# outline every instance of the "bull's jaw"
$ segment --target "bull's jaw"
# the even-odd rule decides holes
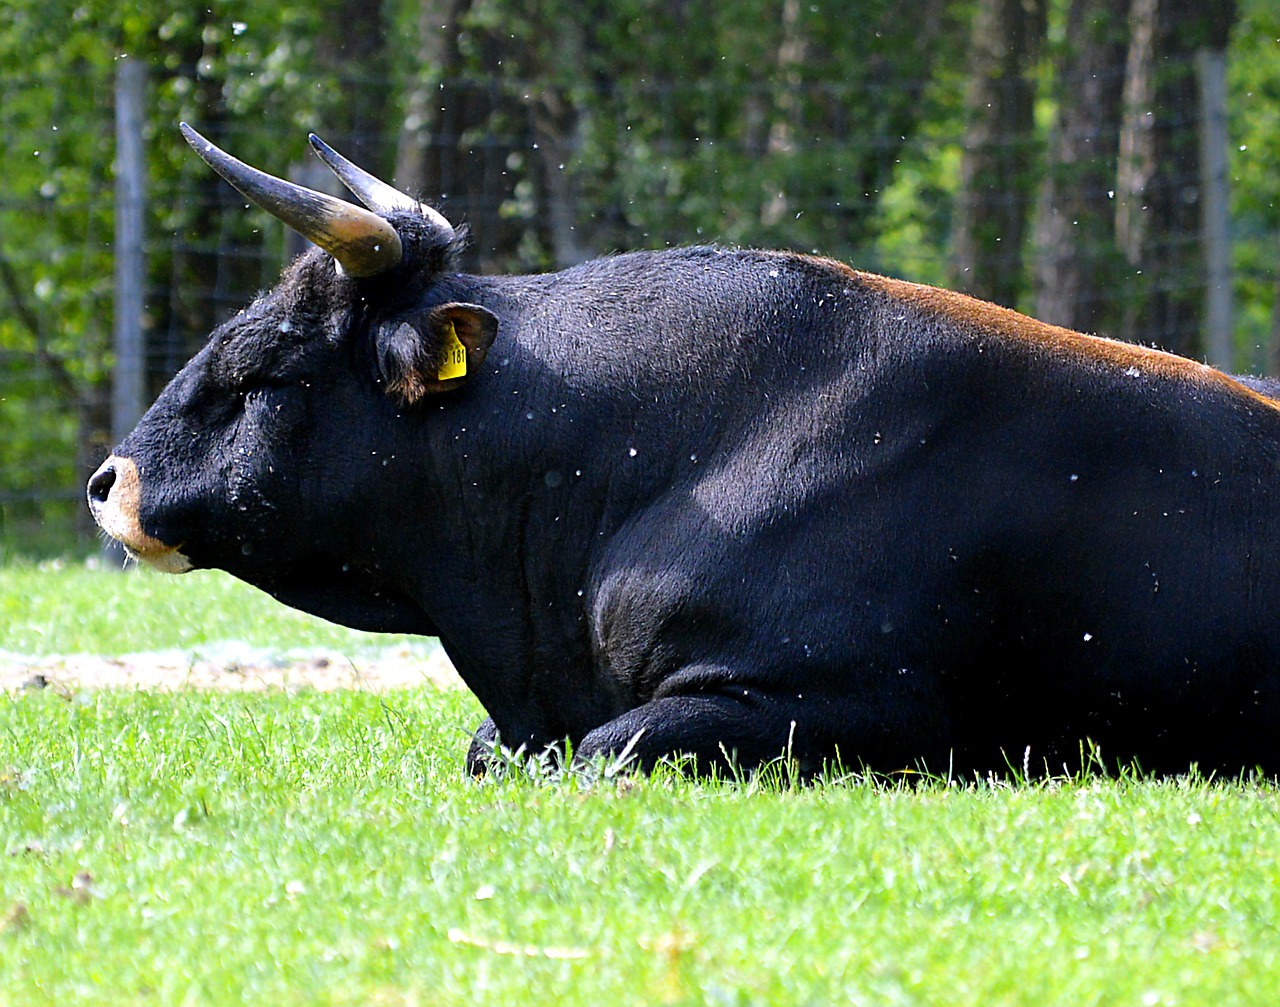
[[[191,561],[180,551],[182,547],[166,544],[143,531],[140,520],[141,479],[136,465],[131,459],[112,455],[106,460],[88,483],[88,502],[95,521],[108,536],[122,544],[130,557],[148,565],[161,572],[174,574],[185,573],[193,568]]]

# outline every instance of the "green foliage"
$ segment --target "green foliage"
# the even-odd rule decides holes
[[[16,529],[41,513],[65,519],[70,510],[64,498],[42,507],[41,497],[51,489],[73,486],[81,402],[104,384],[109,372],[111,267],[110,130],[110,88],[98,86],[110,61],[73,28],[65,49],[56,51],[39,40],[67,34],[66,12],[24,2],[6,6],[7,29],[0,32],[0,161],[5,179],[5,194],[0,200],[0,431],[0,549],[10,549]]]
[[[313,129],[355,144],[377,171],[406,165],[405,136],[425,127],[435,143],[416,175],[431,197],[445,193],[475,228],[484,268],[547,268],[584,255],[702,240],[813,251],[910,278],[946,282],[966,125],[967,45],[977,0],[927,0],[914,15],[885,0],[849,7],[829,0],[749,0],[727,5],[627,0],[610,4],[492,0],[433,6],[418,0],[387,0],[372,10],[353,1],[219,0],[201,5],[12,0],[0,16],[0,160],[7,186],[0,204],[0,265],[13,279],[0,287],[0,540],[7,553],[32,549],[38,536],[67,542],[86,467],[108,447],[103,408],[111,368],[112,92],[120,60],[140,61],[148,68],[146,143],[149,178],[147,339],[153,392],[214,324],[275,278],[285,240],[282,226],[241,202],[188,153],[172,128],[179,118],[196,122],[240,156],[279,173],[307,160],[305,133]],[[1241,0],[1230,56],[1239,338],[1252,347],[1269,339],[1279,218],[1273,170],[1280,75],[1274,3]],[[1048,54],[1062,50],[1068,3],[1053,0]],[[1039,151],[1054,116],[1046,100],[1033,139],[997,137]],[[1051,94],[1052,57],[1028,69]]]
[[[198,234],[209,209],[197,200],[166,199],[166,191],[194,188],[191,177],[205,178],[168,138],[180,117],[201,121],[225,115],[248,119],[265,112],[298,127],[284,130],[300,159],[307,129],[344,100],[336,85],[317,89],[303,71],[311,58],[311,40],[328,13],[324,5],[267,4],[223,3],[174,11],[169,4],[42,3],[14,0],[0,17],[0,162],[7,185],[0,206],[0,507],[0,550],[38,553],[51,534],[65,550],[78,512],[85,466],[105,454],[108,383],[112,367],[113,93],[116,65],[124,59],[142,62],[149,72],[147,138],[151,191],[149,235]],[[216,319],[184,306],[176,293],[150,299],[146,324],[157,331],[183,322],[198,331]],[[196,285],[164,250],[150,245],[149,264],[153,287],[162,292],[171,281]],[[282,152],[270,135],[257,130],[240,148],[246,156],[275,162]],[[230,230],[215,239],[253,241],[264,221],[246,216],[228,220]],[[273,278],[274,266],[249,280],[244,294]],[[170,370],[188,352],[185,346],[166,363]],[[273,221],[268,230],[279,246],[279,228]]]
[[[1256,370],[1275,363],[1266,359],[1263,349],[1274,336],[1272,327],[1280,312],[1272,303],[1280,290],[1276,265],[1280,258],[1280,180],[1274,167],[1280,162],[1280,10],[1264,0],[1244,0],[1241,5],[1241,20],[1233,40],[1228,82],[1232,96],[1230,132],[1234,143],[1230,160],[1235,234],[1235,258],[1238,313],[1237,340],[1244,350],[1243,358],[1253,362]]]
[[[780,4],[767,2],[698,8],[647,1],[610,5],[586,22],[548,2],[513,18],[509,5],[494,1],[472,5],[469,26],[500,35],[505,47],[501,69],[517,92],[553,88],[577,111],[576,157],[565,166],[581,186],[583,209],[593,216],[594,245],[601,251],[613,247],[651,247],[700,240],[817,251],[843,258],[866,257],[880,235],[876,207],[912,137],[936,116],[954,112],[928,81],[956,71],[962,56],[956,48],[916,46],[918,26],[889,3],[864,4],[853,19],[841,4],[797,4],[792,22]],[[473,46],[471,73],[482,74],[489,47]],[[961,5],[944,8],[951,17]]]

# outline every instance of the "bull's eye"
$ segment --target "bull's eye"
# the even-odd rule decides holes
[[[270,431],[272,436],[279,436],[290,430],[305,412],[305,408],[299,396],[299,386],[295,383],[259,383],[240,392],[241,417],[248,427],[265,433]]]
[[[277,378],[255,378],[244,380],[238,383],[235,389],[237,397],[243,401],[260,398],[288,390],[296,386],[296,383]]]
[[[288,392],[288,386],[276,384],[257,384],[240,392],[240,397],[247,408],[258,407],[280,401]]]

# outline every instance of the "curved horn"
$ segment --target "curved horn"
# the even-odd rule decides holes
[[[399,211],[410,211],[422,214],[436,227],[447,240],[452,240],[455,232],[448,220],[436,210],[389,185],[358,166],[333,149],[315,134],[311,132],[308,139],[317,154],[351,192],[369,209],[383,216]]]
[[[390,223],[377,214],[340,199],[280,179],[253,168],[222,151],[185,123],[180,123],[182,134],[199,156],[244,196],[328,252],[346,273],[356,277],[370,277],[389,270],[399,262],[403,254],[400,238]]]

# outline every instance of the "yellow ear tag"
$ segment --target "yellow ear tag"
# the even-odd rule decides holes
[[[467,356],[466,349],[457,336],[453,323],[449,322],[444,348],[444,357],[437,374],[438,380],[446,380],[465,376],[467,372]]]

